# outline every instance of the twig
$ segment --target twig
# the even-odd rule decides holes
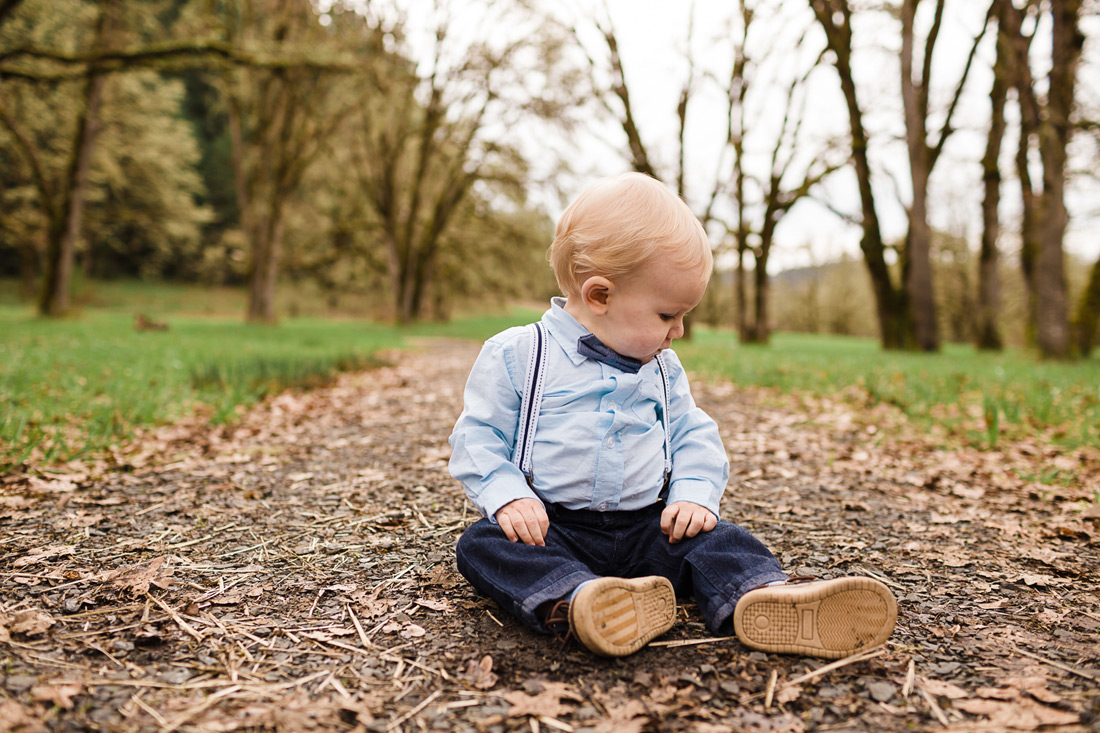
[[[158,503],[150,506],[140,511],[135,513],[134,516],[142,516],[145,514],[155,510],[167,504],[167,500]]]
[[[904,585],[894,582],[882,574],[871,570],[863,566],[857,566],[856,569],[885,584],[901,590],[908,590]]]
[[[359,635],[361,641],[364,646],[369,648],[374,646],[367,637],[361,624],[357,616],[349,605],[345,604],[347,610]]]
[[[885,653],[885,648],[880,645],[831,663],[797,678],[788,681],[779,686],[779,691],[798,685],[842,667],[875,658]],[[755,699],[761,697],[765,693],[756,693],[748,699]]]
[[[330,673],[329,677],[321,685],[321,687],[328,685],[332,687],[344,700],[349,700],[351,696],[343,685],[336,679],[334,674]]]
[[[144,690],[140,690],[132,696],[131,701],[149,715],[163,728],[167,728],[169,724],[166,719],[155,710],[140,699],[141,694],[143,694]]]
[[[765,711],[769,710],[772,702],[774,698],[774,694],[776,686],[778,673],[777,669],[772,669],[769,680],[766,692],[764,704]]]
[[[400,656],[388,654],[384,652],[378,656],[383,660],[395,662],[402,662],[411,666],[436,675],[446,679],[450,679],[446,672],[429,667],[420,663]]]
[[[318,643],[328,644],[345,650],[354,652],[368,657],[373,656],[367,650],[360,648],[334,640],[316,638],[316,637],[308,634],[305,638]]]
[[[486,614],[499,626],[503,628],[504,624],[495,617],[490,611],[486,610]]]
[[[186,632],[191,635],[197,640],[201,642],[203,639],[202,635],[192,627],[176,612],[158,598],[150,594],[149,597],[159,606]]]
[[[1095,681],[1100,682],[1100,676],[1089,671],[1079,669],[1038,655],[1019,648],[1014,646],[1014,651],[1023,655],[1076,675]]]
[[[222,594],[237,585],[252,577],[252,573],[241,577],[227,585],[222,585],[219,578],[220,587],[209,591],[192,601],[197,604],[207,601]]]
[[[932,712],[939,722],[944,726],[948,726],[949,722],[941,708],[930,693],[921,686],[919,689],[922,695],[930,707]]]
[[[563,731],[567,733],[572,733],[575,729],[571,726],[565,723],[564,722],[548,716],[541,715],[537,718],[541,723],[555,729]]]
[[[912,690],[915,678],[915,661],[911,658],[908,664],[906,679],[901,692],[903,699],[907,699]]]
[[[651,642],[648,646],[655,647],[675,647],[690,646],[731,640],[735,638],[734,636],[729,636],[725,637],[714,637],[695,639],[660,641]]]
[[[396,719],[387,726],[386,730],[390,731],[400,726],[406,721],[419,713],[442,694],[442,690],[437,690],[431,695],[419,704],[406,713]]]
[[[1100,621],[1100,616],[1096,615],[1084,610],[1075,608],[1074,610],[1079,613],[1094,620]]]
[[[203,537],[179,543],[169,545],[165,545],[165,549],[171,550],[183,548],[204,542],[213,538],[217,535],[213,534],[209,534]]]
[[[217,692],[210,696],[199,706],[187,712],[182,715],[169,725],[165,726],[164,730],[168,733],[178,728],[187,722],[214,705],[221,699],[241,690],[241,685],[234,685]]]

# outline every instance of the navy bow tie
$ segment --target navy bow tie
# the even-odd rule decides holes
[[[641,360],[619,354],[604,344],[592,333],[579,338],[577,346],[578,353],[583,356],[609,365],[622,371],[634,374],[638,372],[642,365]]]

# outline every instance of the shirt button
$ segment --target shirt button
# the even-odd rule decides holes
[[[614,436],[609,436],[606,441],[606,446],[609,448],[614,447],[615,443],[615,441]]]
[[[601,511],[605,511],[608,509],[608,505],[606,502],[599,505],[598,509]]]

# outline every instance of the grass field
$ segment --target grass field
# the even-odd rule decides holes
[[[298,386],[311,387],[331,379],[337,372],[379,364],[378,351],[401,346],[408,337],[445,335],[482,340],[510,324],[535,319],[538,311],[515,309],[493,317],[464,318],[451,324],[429,324],[407,329],[356,319],[296,318],[271,327],[243,323],[244,295],[231,290],[121,282],[97,284],[93,292],[84,292],[79,316],[55,321],[37,319],[28,305],[0,304],[0,475],[31,458],[35,465],[56,463],[94,453],[130,435],[136,426],[159,424],[178,419],[201,403],[210,407],[215,423],[231,420],[239,406],[250,405],[267,394]],[[165,331],[136,331],[134,313],[170,324]]]
[[[57,321],[37,320],[28,306],[0,298],[0,474],[29,459],[41,466],[98,451],[130,434],[135,426],[168,422],[203,404],[210,406],[215,422],[231,420],[239,407],[291,386],[309,386],[329,380],[337,371],[375,365],[379,350],[401,346],[409,337],[440,336],[481,340],[508,326],[538,318],[538,309],[516,308],[491,316],[466,316],[445,324],[427,324],[407,329],[350,318],[293,318],[271,328],[243,324],[244,296],[239,291],[141,283],[84,284],[79,317]],[[838,395],[857,408],[881,402],[892,404],[945,439],[988,448],[1002,440],[1028,437],[1063,446],[1100,445],[1100,354],[1080,363],[1045,363],[1018,352],[987,354],[953,344],[937,355],[883,352],[873,340],[777,333],[769,347],[741,347],[733,333],[699,327],[693,342],[677,344],[677,351],[690,369],[745,385],[769,387],[780,391]],[[132,317],[139,312],[171,324],[167,331],[135,331]]]
[[[776,334],[769,346],[741,346],[729,332],[700,329],[691,343],[676,346],[678,354],[695,371],[726,378],[738,384],[772,387],[785,392],[845,395],[848,401],[892,404],[929,429],[976,446],[993,447],[1003,438],[1016,439],[1029,436],[1068,447],[1100,444],[1100,359],[1096,353],[1091,359],[1075,363],[1043,362],[1016,350],[987,354],[967,345],[947,344],[940,354],[884,352],[874,340],[805,334]]]

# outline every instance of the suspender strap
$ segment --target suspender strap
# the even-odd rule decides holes
[[[530,350],[522,397],[519,425],[515,449],[513,453],[513,461],[523,474],[530,477],[532,473],[531,458],[535,432],[542,400],[546,369],[548,340],[545,327],[540,321],[527,326],[531,333]]]
[[[665,486],[667,490],[672,468],[671,450],[670,405],[671,400],[670,391],[670,384],[668,374],[668,369],[664,361],[663,354],[657,353],[655,357],[662,380],[663,394],[663,401],[661,419],[663,424],[665,439],[664,443],[665,453]]]
[[[531,335],[531,343],[522,397],[519,424],[513,458],[513,462],[525,476],[532,476],[532,450],[544,389],[548,347],[549,343],[545,325],[539,322],[528,325]],[[662,492],[662,498],[666,493],[672,470],[670,411],[671,392],[667,366],[661,353],[655,356],[661,378],[663,402],[660,416],[664,430],[664,479],[665,487]]]

